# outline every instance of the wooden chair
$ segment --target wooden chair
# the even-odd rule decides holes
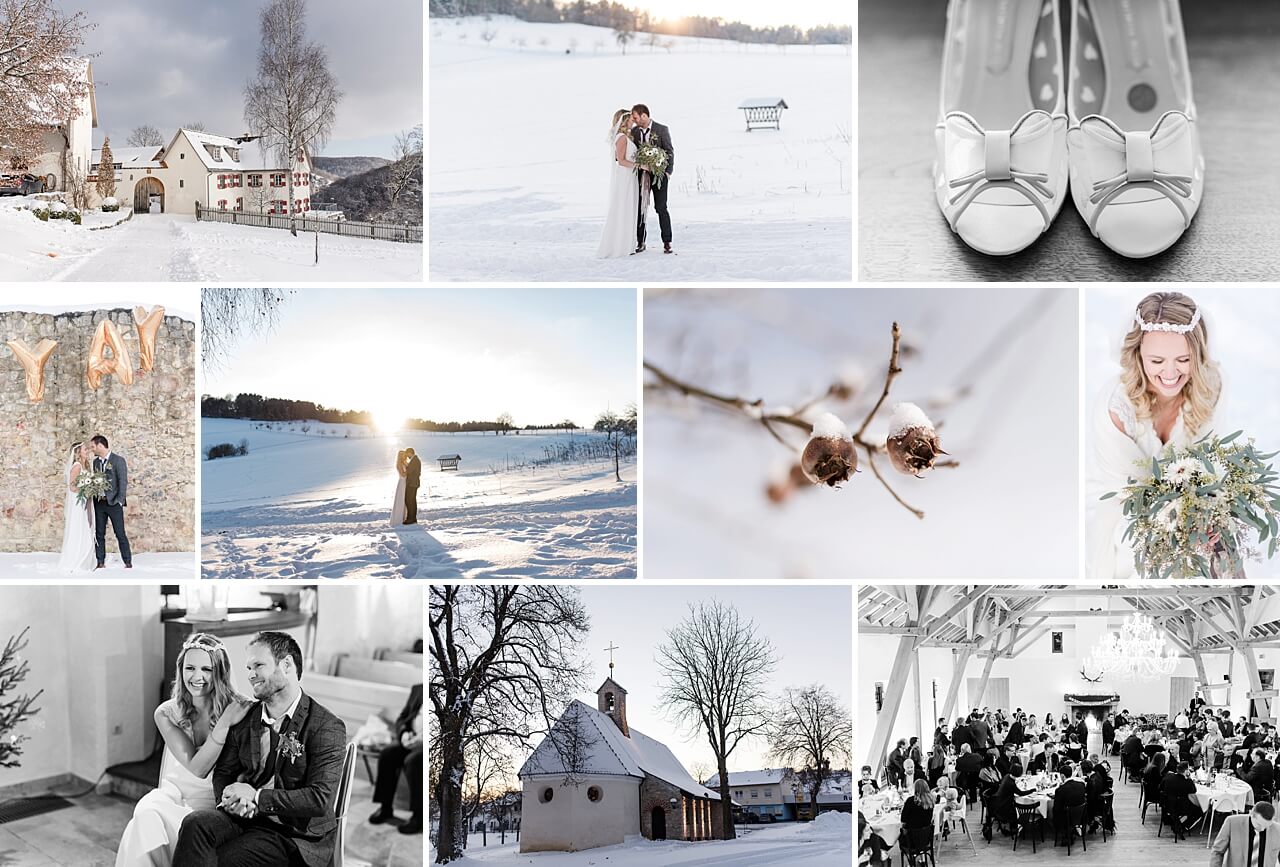
[[[1105,792],[1097,797],[1100,806],[1099,815],[1101,822],[1103,841],[1105,843],[1107,839],[1107,833],[1108,825],[1114,826],[1114,792]]]
[[[925,865],[936,867],[934,828],[932,824],[920,828],[906,829],[900,838],[904,867],[925,867]]]
[[[1015,803],[1016,813],[1016,824],[1013,845],[1014,852],[1016,851],[1018,840],[1024,830],[1027,831],[1033,847],[1033,856],[1036,852],[1036,842],[1034,832],[1039,831],[1041,842],[1044,842],[1044,822],[1037,804],[1029,804]]]
[[[1162,831],[1165,824],[1168,824],[1173,832],[1175,843],[1178,842],[1185,837],[1185,830],[1182,825],[1180,818],[1177,814],[1176,805],[1172,804],[1171,800],[1167,798],[1162,801],[1162,816],[1157,835],[1158,837],[1162,836]]]
[[[1069,808],[1067,822],[1065,827],[1068,856],[1070,855],[1076,831],[1079,830],[1082,849],[1087,852],[1086,834],[1087,830],[1086,805],[1082,804]]]
[[[334,812],[337,825],[334,849],[330,867],[344,867],[345,861],[344,851],[345,839],[345,828],[351,797],[352,786],[355,770],[356,744],[348,743],[345,748],[339,787],[335,799]]]
[[[1218,802],[1215,802],[1210,805],[1207,815],[1208,819],[1206,839],[1206,849],[1211,846],[1214,838],[1213,833],[1213,823],[1216,816],[1220,815],[1224,817],[1235,815],[1237,811],[1231,810],[1218,810]],[[1222,822],[1225,824],[1225,817]]]

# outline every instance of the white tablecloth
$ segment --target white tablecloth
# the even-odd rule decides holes
[[[891,808],[881,814],[877,814],[878,810],[884,809],[885,798],[880,795],[860,799],[859,809],[867,816],[869,826],[885,841],[886,846],[892,847],[897,845],[902,830],[900,806]],[[937,803],[934,810],[934,820],[935,832],[940,832],[941,825],[945,818],[945,804]]]
[[[1245,812],[1254,802],[1253,789],[1246,783],[1237,779],[1228,779],[1224,786],[1219,777],[1219,782],[1212,788],[1198,783],[1196,797],[1201,809],[1207,813],[1212,805],[1220,812]]]

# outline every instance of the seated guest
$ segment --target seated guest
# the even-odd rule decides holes
[[[1226,818],[1212,846],[1210,867],[1254,867],[1258,865],[1275,865],[1280,857],[1280,823],[1275,822],[1275,807],[1270,803],[1258,802],[1249,815],[1237,815]]]
[[[1068,778],[1056,789],[1053,799],[1053,815],[1056,828],[1063,829],[1067,828],[1070,820],[1070,810],[1074,807],[1086,805],[1088,798],[1087,785],[1083,776],[1082,765],[1076,765],[1066,764],[1064,771]]]
[[[1122,762],[1126,767],[1133,769],[1136,763],[1143,760],[1142,743],[1140,738],[1133,730],[1121,745],[1120,754]]]
[[[1083,747],[1074,730],[1069,736],[1066,748],[1066,755],[1067,759],[1075,763],[1079,762],[1084,759],[1083,751]]]
[[[1032,759],[1030,766],[1030,773],[1049,773],[1058,772],[1063,761],[1057,750],[1057,745],[1052,742],[1047,742],[1042,752]]]
[[[1012,763],[1009,773],[1004,775],[991,798],[991,815],[997,820],[1011,826],[1015,821],[1015,799],[1019,796],[1034,794],[1034,788],[1022,789],[1017,785],[1017,777],[1021,776],[1023,771],[1020,761],[1015,759]]]
[[[934,823],[934,808],[935,802],[929,786],[925,780],[921,779],[916,781],[912,796],[905,800],[900,817],[904,834],[913,829],[932,827]]]
[[[1003,744],[996,750],[995,766],[997,770],[1002,776],[1009,771],[1010,764],[1010,760],[1007,754],[1006,748]]]
[[[1144,796],[1149,804],[1159,804],[1161,796],[1161,785],[1168,759],[1167,752],[1158,752],[1152,756],[1142,776],[1142,781]]]
[[[408,821],[400,825],[397,830],[404,834],[421,834],[423,829],[422,802],[424,740],[422,734],[423,688],[419,683],[412,688],[409,699],[396,721],[394,731],[396,742],[382,750],[378,757],[378,768],[373,799],[381,808],[370,817],[370,823],[379,824],[394,820],[393,805],[400,776],[402,772],[409,788],[412,815]]]
[[[1113,782],[1109,763],[1105,761],[1094,763],[1091,773],[1087,777],[1087,784],[1090,814],[1100,822],[1104,819],[1109,819],[1102,800],[1103,796],[1113,791]],[[1108,831],[1112,830],[1112,825],[1107,826]]]
[[[859,867],[879,867],[887,863],[886,852],[890,847],[884,841],[870,826],[864,814],[859,810],[858,818],[859,840]]]
[[[983,758],[973,752],[969,744],[965,742],[960,749],[959,755],[956,761],[956,770],[957,786],[966,792],[971,801],[976,798],[979,785],[979,775],[983,767]]]
[[[1178,824],[1169,823],[1180,832],[1187,827],[1192,826],[1202,818],[1203,812],[1196,797],[1197,786],[1191,777],[1192,771],[1190,763],[1183,761],[1169,771],[1163,778],[1161,785],[1162,789],[1163,807],[1180,820]]]
[[[946,767],[946,760],[945,749],[939,744],[929,752],[926,761],[926,775],[931,787],[936,787],[940,778],[945,775]]]
[[[979,773],[978,784],[984,794],[997,787],[1005,775],[1000,773],[995,764],[995,753],[987,752],[982,756],[983,766]]]
[[[899,787],[907,792],[913,792],[917,780],[925,780],[922,770],[917,768],[916,763],[909,758],[904,761],[902,781]]]
[[[1272,763],[1267,759],[1264,750],[1256,747],[1251,753],[1252,763],[1247,772],[1240,775],[1240,779],[1249,784],[1253,790],[1255,802],[1271,801],[1271,791],[1274,785],[1274,771]]]
[[[880,788],[878,782],[873,778],[871,766],[865,765],[861,769],[861,778],[858,785],[859,794],[862,797],[872,794],[878,793]]]

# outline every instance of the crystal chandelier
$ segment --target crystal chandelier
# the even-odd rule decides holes
[[[1152,619],[1140,613],[1134,613],[1125,619],[1120,634],[1112,632],[1105,635],[1094,649],[1087,664],[1117,678],[1128,680],[1141,679],[1147,680],[1170,676],[1176,668],[1178,660],[1173,647],[1166,648],[1165,634],[1156,627]]]

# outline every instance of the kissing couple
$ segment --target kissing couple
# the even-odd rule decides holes
[[[651,199],[658,218],[664,254],[672,254],[672,227],[667,205],[669,178],[674,168],[675,153],[669,128],[653,120],[648,105],[639,102],[630,110],[623,108],[614,112],[610,128],[610,156],[612,164],[607,212],[597,258],[614,258],[642,253],[646,251],[648,206]],[[657,177],[640,163],[640,150],[654,147],[665,154],[665,165]]]
[[[64,531],[57,571],[64,573],[86,572],[106,568],[106,528],[109,520],[115,535],[119,552],[126,569],[132,569],[132,554],[125,528],[125,512],[128,483],[127,463],[121,455],[113,453],[105,436],[97,434],[88,443],[76,442],[70,446],[64,471]]]
[[[196,632],[185,641],[176,661],[171,698],[157,707],[153,718],[165,744],[159,786],[137,803],[118,850],[115,867],[136,867],[171,864],[192,867],[267,865],[298,867],[326,867],[331,863],[339,826],[334,814],[347,738],[344,722],[301,691],[302,653],[294,638],[283,632],[260,632],[247,644],[245,665],[255,699],[242,698],[231,685],[231,663],[225,646],[216,636]]]

